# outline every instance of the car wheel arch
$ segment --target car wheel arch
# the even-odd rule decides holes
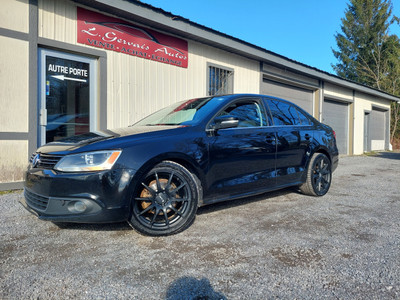
[[[311,159],[312,158],[314,154],[319,153],[325,154],[332,164],[332,159],[331,155],[330,155],[328,150],[322,147],[318,147],[318,148],[313,149],[313,151],[309,153],[308,158],[305,164],[304,169],[306,171],[308,169]],[[307,176],[306,172],[303,172],[302,181],[305,182],[307,177],[306,174]]]
[[[330,154],[329,155],[329,150],[323,147],[320,147],[313,149],[314,150],[310,153],[309,158],[310,158],[307,163],[307,167],[310,161],[311,157],[316,153],[321,153],[327,156],[327,157],[332,163],[332,158]]]

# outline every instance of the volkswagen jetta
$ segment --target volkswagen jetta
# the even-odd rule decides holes
[[[128,221],[139,233],[157,236],[177,233],[185,229],[193,222],[198,206],[258,194],[291,186],[297,186],[303,193],[314,196],[323,196],[328,192],[332,179],[332,173],[338,165],[338,153],[334,131],[330,127],[319,122],[299,107],[287,101],[263,95],[241,94],[208,97],[179,102],[161,110],[126,128],[90,133],[71,137],[42,146],[32,156],[26,173],[23,205],[41,219],[56,222],[77,222],[94,223]]]

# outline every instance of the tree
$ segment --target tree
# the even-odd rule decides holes
[[[400,125],[400,104],[395,102],[394,101],[391,105],[391,142],[394,147],[395,148],[400,149],[400,129],[399,131]]]
[[[380,89],[382,89],[382,84],[390,70],[390,62],[392,54],[399,45],[397,36],[389,36],[389,27],[395,20],[392,16],[392,6],[390,0],[351,0],[345,12],[345,18],[342,18],[342,24],[341,29],[343,33],[339,33],[335,35],[336,40],[339,51],[333,50],[334,55],[338,59],[339,63],[332,66],[339,76]]]
[[[342,33],[337,33],[335,37],[337,44],[338,50],[331,49],[339,62],[332,66],[338,76],[363,84],[370,86],[394,95],[400,96],[400,39],[395,35],[389,35],[389,27],[395,22],[399,24],[400,19],[392,15],[393,8],[391,0],[351,0],[345,12],[345,17],[341,19],[342,23],[341,28]],[[398,104],[394,103],[392,106],[391,139],[395,137],[399,128],[400,113]]]
[[[400,148],[400,103],[393,102],[391,106],[391,143],[399,148]],[[391,88],[393,94],[400,97],[400,49],[399,47],[394,55],[392,73],[391,71],[389,83],[392,82],[392,86],[387,86],[388,92]],[[394,19],[400,27],[400,19],[395,16]]]

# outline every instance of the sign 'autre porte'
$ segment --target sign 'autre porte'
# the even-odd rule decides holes
[[[75,68],[61,65],[53,64],[49,64],[47,68],[47,71],[58,73],[61,73],[67,75],[72,75],[77,76],[88,77],[88,70],[86,69]]]
[[[184,68],[188,68],[188,46],[187,41],[146,28],[135,25],[116,18],[111,17],[78,7],[77,10],[77,39],[78,43],[123,53]]]

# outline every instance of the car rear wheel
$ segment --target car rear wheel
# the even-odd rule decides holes
[[[315,153],[311,158],[307,171],[307,178],[305,183],[300,186],[300,190],[305,194],[315,196],[321,196],[325,195],[328,191],[330,187],[332,178],[331,163],[329,159],[325,154],[321,153]]]
[[[143,176],[134,193],[132,204],[132,213],[129,222],[132,227],[141,233],[146,235],[157,236],[174,234],[182,231],[188,227],[194,221],[201,192],[201,187],[199,181],[195,175],[189,172],[186,168],[181,165],[171,161],[164,161],[156,166],[145,175]]]

